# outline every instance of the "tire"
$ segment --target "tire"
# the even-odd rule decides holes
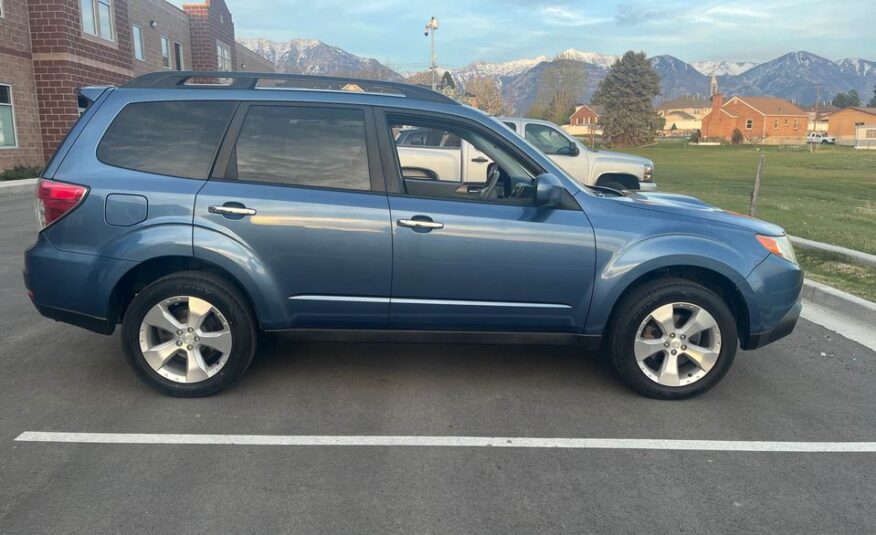
[[[824,145],[826,145],[830,143],[826,140],[822,140],[821,144]]]
[[[202,272],[188,271],[168,275],[148,285],[134,297],[126,311],[122,324],[121,341],[128,363],[137,377],[149,386],[166,395],[178,397],[198,397],[212,395],[226,388],[242,376],[251,363],[256,352],[258,335],[256,320],[247,300],[240,291],[219,276]],[[147,360],[144,351],[152,357]]]
[[[736,353],[738,341],[736,319],[722,298],[702,285],[686,279],[666,278],[645,283],[635,288],[621,299],[613,312],[606,346],[614,368],[623,382],[642,395],[657,399],[686,399],[702,394],[716,385],[729,370]],[[664,333],[658,320],[667,317],[668,310],[673,312],[668,317],[671,321],[665,329],[673,332]],[[713,325],[707,330],[697,330],[700,326]]]

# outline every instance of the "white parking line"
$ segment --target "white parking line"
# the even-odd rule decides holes
[[[418,436],[274,435],[166,434],[132,433],[101,433],[37,432],[29,431],[21,434],[14,440],[24,442],[174,445],[235,445],[258,446],[370,446],[393,447],[470,447],[600,449],[635,450],[679,450],[702,451],[848,453],[876,453],[876,442],[795,442],[761,441],[684,440],[588,438],[483,437],[469,436]]]

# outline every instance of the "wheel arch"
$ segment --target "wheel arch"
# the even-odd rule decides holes
[[[639,181],[637,177],[629,173],[617,172],[604,172],[598,176],[595,185],[602,186],[610,182],[616,182],[621,184],[627,189],[634,190],[639,189]]]
[[[687,264],[664,266],[647,271],[641,274],[628,283],[618,295],[612,304],[612,308],[606,323],[606,328],[610,329],[617,317],[617,304],[639,287],[654,280],[674,278],[686,280],[701,284],[718,295],[729,307],[737,324],[737,333],[741,341],[748,338],[751,323],[749,308],[745,299],[738,287],[727,275],[716,270],[698,265]]]

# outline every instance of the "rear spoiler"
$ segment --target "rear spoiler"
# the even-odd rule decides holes
[[[114,86],[110,86],[87,86],[79,89],[77,99],[79,108],[84,110],[91,106],[103,93]]]

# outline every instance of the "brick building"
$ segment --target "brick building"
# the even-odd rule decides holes
[[[774,141],[793,139],[802,142],[807,135],[808,117],[807,113],[789,101],[780,98],[770,97],[734,96],[724,104],[722,93],[717,93],[712,96],[711,111],[702,118],[702,137],[713,138],[731,139],[734,130],[738,129],[747,141],[770,143]]]
[[[52,153],[78,116],[77,88],[88,85],[120,84],[137,75],[163,69],[254,70],[273,70],[271,63],[249,56],[255,54],[236,43],[232,16],[223,0],[205,0],[201,3],[184,4],[181,10],[164,0],[0,0],[0,171],[19,165],[41,167]],[[237,56],[246,56],[245,67],[237,63]]]
[[[863,126],[876,128],[876,108],[856,107],[850,107],[842,109],[831,114],[828,118],[828,134],[836,137],[838,143],[850,145],[855,141],[857,127]]]

